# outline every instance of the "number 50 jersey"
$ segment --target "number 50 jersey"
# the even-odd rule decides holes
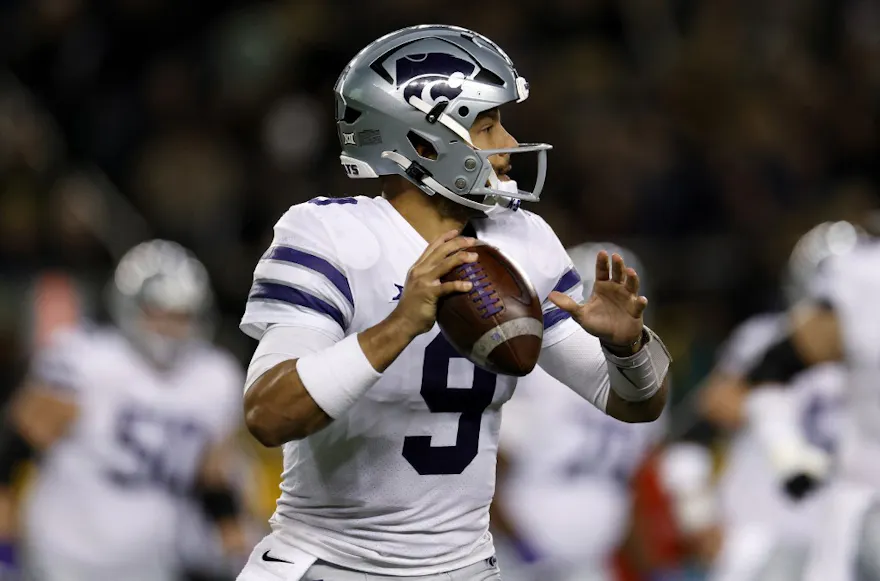
[[[30,552],[42,562],[76,564],[86,568],[125,564],[134,569],[154,569],[160,564],[169,569],[173,567],[175,533],[180,505],[196,478],[206,446],[224,439],[241,424],[240,392],[241,368],[231,356],[207,344],[196,346],[172,368],[162,373],[148,363],[126,338],[112,328],[81,328],[57,333],[48,347],[37,354],[32,364],[31,383],[74,403],[79,413],[66,432],[43,456],[24,512],[26,540]]]
[[[493,554],[487,511],[494,493],[495,467],[502,404],[512,396],[516,378],[491,374],[472,365],[447,343],[436,327],[415,339],[385,372],[379,381],[344,415],[306,439],[285,444],[283,483],[272,527],[287,541],[323,560],[360,571],[381,574],[429,575],[467,566]],[[396,308],[408,271],[428,244],[384,198],[320,198],[292,207],[276,225],[274,241],[257,266],[241,328],[257,340],[270,324],[282,324],[317,329],[338,340],[376,325]],[[580,327],[546,299],[553,288],[581,300],[581,281],[555,234],[540,217],[525,211],[514,211],[498,219],[473,221],[477,237],[501,249],[526,272],[544,303],[545,346],[559,341]]]

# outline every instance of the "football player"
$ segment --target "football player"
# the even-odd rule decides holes
[[[832,456],[839,434],[842,407],[848,377],[846,368],[838,362],[826,362],[792,373],[785,386],[765,384],[756,390],[748,390],[748,375],[768,351],[790,333],[791,320],[785,313],[752,316],[734,332],[704,390],[704,411],[720,426],[736,430],[720,482],[720,512],[725,538],[711,578],[716,580],[759,579],[801,580],[814,533],[823,526],[827,495],[813,490],[818,481],[828,478]],[[817,225],[798,242],[789,261],[785,291],[789,305],[801,304],[823,276],[823,266],[856,250],[864,235],[854,226],[843,221]]]
[[[508,559],[500,558],[505,568],[505,579],[551,579],[578,581],[609,581],[615,578],[612,568],[614,554],[625,538],[630,522],[630,480],[651,450],[663,438],[663,420],[648,424],[624,423],[602,413],[539,368],[518,383],[516,395],[505,405],[500,444],[497,493],[492,508],[492,524],[495,529],[505,525],[506,546],[516,550]],[[609,244],[586,243],[570,249],[569,255],[575,265],[589,265],[602,249],[621,255],[634,268],[640,266],[632,252]],[[585,275],[584,288],[588,294],[594,282]]]
[[[200,499],[206,512],[214,518],[229,550],[243,551],[238,505],[224,474],[227,438],[240,424],[239,391],[243,373],[231,356],[205,341],[212,298],[207,274],[201,263],[176,243],[154,240],[135,246],[120,260],[109,288],[111,313],[118,327],[80,326],[55,333],[48,347],[35,354],[28,380],[15,396],[2,423],[0,442],[0,516],[0,555],[8,568],[15,564],[25,570],[25,578],[41,581],[86,581],[117,579],[144,581],[170,581],[177,578],[174,539],[181,507],[191,494]],[[12,483],[18,467],[31,458],[38,461],[37,475],[20,510],[22,525],[17,540],[12,515]]]
[[[720,581],[775,579],[797,581],[802,573],[813,530],[821,524],[822,494],[813,494],[802,498],[804,469],[814,478],[826,476],[837,433],[835,428],[846,375],[843,366],[831,364],[818,366],[793,376],[786,388],[770,387],[749,392],[744,389],[745,376],[752,364],[785,331],[786,319],[783,314],[765,314],[750,318],[732,334],[706,386],[707,399],[716,399],[711,405],[724,410],[712,415],[720,426],[733,429],[718,487],[718,517],[723,536],[720,553],[714,563],[710,579]]]
[[[276,224],[274,241],[257,266],[241,327],[259,342],[249,368],[244,401],[248,429],[265,446],[285,446],[282,491],[272,523],[275,530],[256,547],[239,579],[246,581],[278,577],[307,580],[431,576],[441,579],[497,579],[499,575],[489,525],[501,405],[510,398],[517,380],[475,367],[452,348],[435,325],[438,298],[453,292],[479,294],[470,280],[439,281],[450,270],[477,259],[465,250],[478,238],[496,246],[519,264],[544,304],[543,329],[522,329],[543,337],[540,366],[606,413],[627,422],[653,421],[664,407],[669,357],[660,339],[641,322],[647,299],[639,295],[639,277],[619,256],[597,255],[594,291],[585,303],[579,276],[551,228],[536,215],[518,208],[520,200],[538,201],[545,172],[547,144],[519,145],[503,126],[500,106],[527,99],[529,88],[507,55],[489,39],[464,28],[429,24],[396,31],[365,47],[345,68],[335,86],[337,123],[344,169],[352,178],[382,178],[382,197],[320,198],[292,207]],[[529,192],[510,180],[511,156],[530,152],[538,155],[538,184]]]

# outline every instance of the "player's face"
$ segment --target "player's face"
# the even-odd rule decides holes
[[[480,149],[495,149],[516,147],[518,143],[502,124],[500,110],[495,107],[479,115],[470,129],[470,136],[474,146]],[[488,157],[500,180],[505,181],[511,179],[506,175],[512,167],[510,161],[510,153]]]
[[[194,335],[196,326],[195,321],[191,314],[186,312],[179,312],[147,308],[143,311],[143,326],[149,331],[166,338],[174,340],[184,340],[190,338]]]

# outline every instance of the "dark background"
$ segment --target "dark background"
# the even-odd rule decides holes
[[[0,371],[5,389],[15,384],[32,344],[34,278],[52,268],[72,274],[95,305],[115,259],[136,242],[153,235],[177,240],[193,249],[212,273],[222,313],[219,340],[246,360],[254,345],[237,330],[255,262],[271,237],[271,226],[288,206],[319,195],[376,193],[377,183],[347,180],[338,162],[331,87],[344,65],[362,46],[397,27],[424,22],[459,24],[482,32],[503,46],[532,85],[531,99],[504,111],[505,124],[519,140],[553,143],[544,201],[532,208],[546,218],[566,244],[610,240],[634,249],[644,263],[657,327],[672,349],[678,395],[689,389],[711,364],[714,349],[735,322],[758,310],[780,306],[775,286],[795,239],[820,220],[845,218],[868,222],[877,203],[880,84],[880,4],[871,0],[550,0],[540,2],[376,0],[369,2],[272,2],[149,0],[7,0],[0,11],[0,273]]]

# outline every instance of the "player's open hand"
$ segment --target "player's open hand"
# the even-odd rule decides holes
[[[558,292],[552,292],[549,298],[558,307],[570,313],[575,320],[587,331],[607,344],[625,349],[634,344],[641,336],[643,328],[642,316],[648,302],[646,297],[639,295],[639,278],[634,269],[626,267],[622,257],[615,253],[610,260],[607,252],[601,251],[597,256],[595,281],[592,294],[584,304],[579,304],[568,296]]]
[[[436,319],[438,300],[443,296],[456,292],[469,292],[472,288],[472,282],[460,280],[441,282],[440,278],[458,266],[476,261],[478,257],[476,253],[463,251],[478,242],[473,238],[459,236],[457,231],[453,230],[442,235],[430,243],[424,252],[409,270],[399,302],[393,314],[406,326],[404,328],[414,336],[427,332],[433,327]]]

